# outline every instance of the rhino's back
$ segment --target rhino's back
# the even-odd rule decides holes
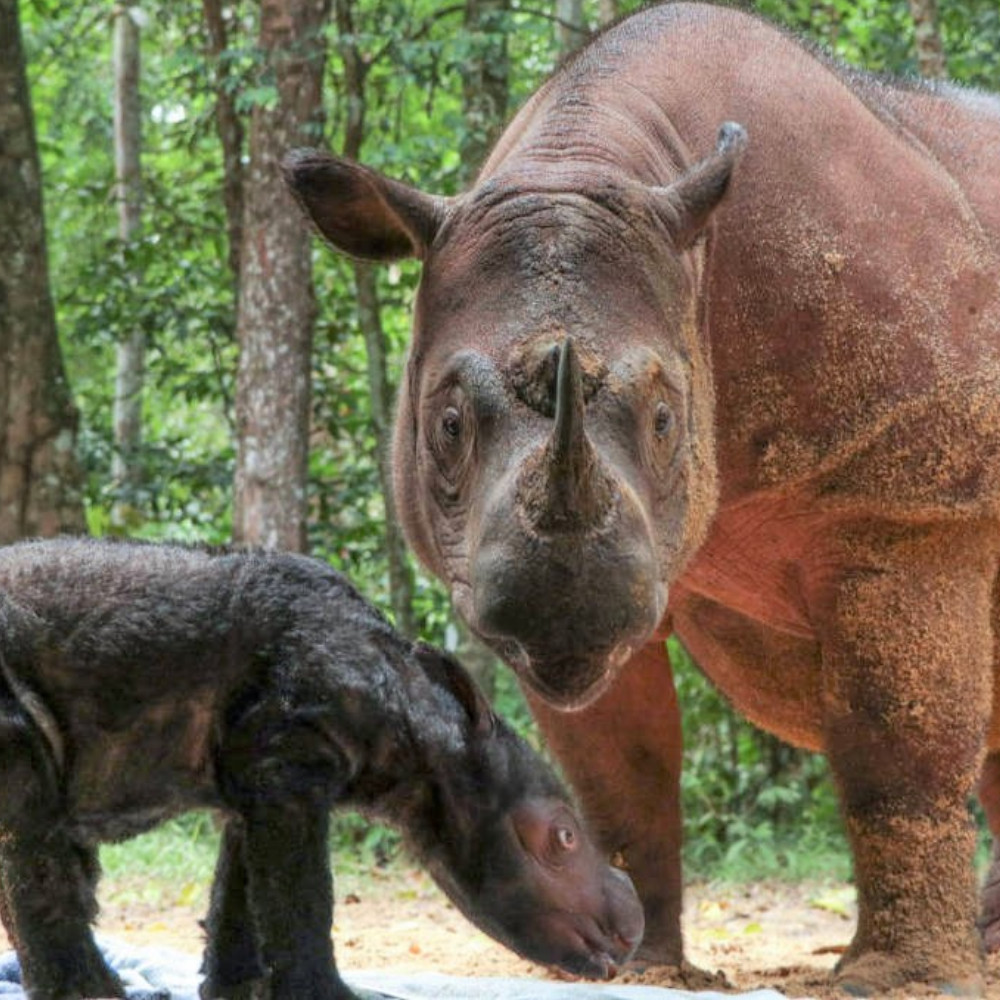
[[[689,161],[711,150],[719,123],[732,119],[745,125],[751,139],[709,239],[706,324],[716,396],[717,450],[723,504],[765,490],[811,487],[832,505],[871,506],[905,516],[1000,513],[1000,139],[998,101],[955,88],[886,83],[839,65],[768,23],[733,9],[681,2],[654,8],[612,30],[543,93],[511,155],[532,162],[533,152],[587,101],[601,107],[607,144],[640,179],[649,180],[650,144],[668,151],[658,162]]]
[[[928,157],[939,165],[943,178],[958,189],[970,212],[996,251],[1000,252],[1000,96],[943,83],[931,84],[916,83],[910,86],[886,85],[870,78],[859,77],[858,83],[910,136],[912,141],[923,146]]]

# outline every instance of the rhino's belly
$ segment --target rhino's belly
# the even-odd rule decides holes
[[[821,679],[819,646],[814,640],[773,628],[699,595],[683,591],[671,605],[676,633],[700,668],[741,714],[757,725],[789,743],[812,750],[822,750],[820,706]]]

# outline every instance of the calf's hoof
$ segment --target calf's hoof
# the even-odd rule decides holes
[[[944,996],[978,998],[985,995],[985,978],[981,970],[981,962],[971,962],[973,972],[958,963],[949,963],[947,968],[926,970],[926,963],[918,967],[896,956],[878,952],[869,952],[854,958],[847,956],[838,963],[834,975],[834,984],[846,995],[856,997],[872,997],[912,984],[935,989]]]
[[[335,971],[311,974],[296,970],[272,971],[269,978],[269,1000],[327,1000],[359,1000],[357,994],[350,990]]]
[[[270,1000],[270,991],[267,977],[260,977],[233,984],[224,984],[214,981],[207,980],[203,982],[199,990],[200,1000]]]

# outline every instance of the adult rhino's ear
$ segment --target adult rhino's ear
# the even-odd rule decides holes
[[[419,642],[414,646],[417,659],[432,682],[443,688],[453,695],[468,715],[473,731],[481,735],[489,735],[496,723],[496,718],[486,697],[467,671],[454,657],[432,646]]]
[[[710,216],[727,191],[733,169],[741,157],[748,143],[747,133],[741,125],[727,121],[720,127],[715,151],[692,167],[689,171],[668,187],[654,189],[658,208],[679,249],[686,249],[692,244],[706,226]]]
[[[302,149],[288,153],[282,165],[285,181],[324,237],[336,248],[363,260],[386,261],[413,256],[423,258],[444,219],[449,199],[427,195],[355,162],[316,150]]]

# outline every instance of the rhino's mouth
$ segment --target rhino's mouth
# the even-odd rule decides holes
[[[578,675],[573,675],[573,684],[553,683],[548,680],[551,669],[539,670],[529,660],[526,666],[517,670],[518,674],[537,696],[551,706],[561,711],[571,712],[583,710],[601,698],[616,679],[618,672],[618,666],[609,665],[595,677],[582,678]],[[625,663],[631,654],[630,649],[618,665]],[[557,670],[561,679],[564,675],[563,670]],[[574,661],[574,667],[579,668],[578,662]]]
[[[507,636],[492,635],[487,632],[479,632],[481,637],[536,695],[546,703],[561,711],[577,711],[585,708],[597,700],[605,693],[634,652],[633,643],[622,643],[606,656],[597,655],[590,657],[571,655],[554,658],[543,655],[534,655],[525,645]]]

